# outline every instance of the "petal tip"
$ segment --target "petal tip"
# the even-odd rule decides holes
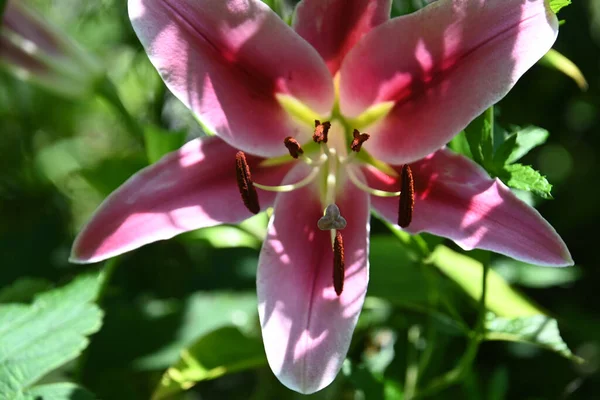
[[[83,255],[76,250],[76,241],[68,258],[69,263],[81,265],[97,263],[111,257],[103,257],[93,256],[87,257]]]

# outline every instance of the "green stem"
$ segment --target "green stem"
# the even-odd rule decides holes
[[[121,99],[115,86],[108,77],[104,77],[97,86],[97,94],[108,102],[119,114],[122,118],[128,130],[140,138],[144,137],[143,131],[138,122],[134,119],[126,108]]]
[[[489,262],[483,262],[482,287],[482,293],[478,305],[478,315],[474,331],[471,333],[469,342],[466,350],[456,367],[451,370],[439,378],[435,380],[428,386],[416,394],[414,398],[421,397],[419,398],[432,396],[449,387],[463,380],[470,369],[475,359],[480,344],[485,334],[486,299],[487,295],[487,280],[489,268]]]
[[[418,373],[419,378],[424,373],[432,357],[434,349],[434,345],[437,335],[437,331],[433,317],[429,315],[428,319],[426,339],[426,346],[419,360]],[[441,292],[438,287],[436,278],[433,271],[429,266],[422,262],[421,265],[421,270],[427,283],[428,297],[428,302],[431,309],[437,309],[440,302]],[[431,254],[425,254],[428,256]],[[427,249],[426,244],[425,247]]]
[[[421,329],[418,325],[414,325],[409,328],[408,333],[407,363],[406,373],[405,377],[404,398],[408,400],[412,399],[416,391],[419,373],[419,363],[418,350],[417,348],[421,333]]]

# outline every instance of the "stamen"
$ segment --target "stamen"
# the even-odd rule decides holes
[[[297,140],[292,137],[287,137],[284,139],[284,143],[290,154],[294,159],[296,159],[305,152],[302,150],[301,146]]]
[[[342,234],[338,231],[335,238],[334,245],[333,283],[336,294],[340,296],[343,290],[344,283],[345,269],[344,248]]]
[[[245,155],[241,150],[236,153],[236,172],[238,187],[244,204],[250,212],[256,214],[260,212],[260,209],[257,192],[252,181],[250,170]]]
[[[331,123],[327,121],[322,123],[318,120],[315,120],[315,128],[314,132],[313,137],[314,142],[319,143],[327,143],[328,139],[328,133],[331,126]]]
[[[303,179],[293,184],[282,185],[278,186],[274,186],[264,185],[254,182],[254,186],[260,189],[268,191],[277,192],[289,192],[303,187],[311,183],[315,179],[319,172],[319,168],[313,167],[309,175]]]
[[[355,152],[359,152],[361,150],[362,144],[370,138],[370,135],[365,133],[361,134],[357,129],[354,129],[353,134],[353,138],[354,138],[351,144],[351,150]]]
[[[348,176],[355,185],[360,189],[372,195],[380,197],[394,197],[401,196],[401,191],[395,192],[390,192],[382,190],[372,188],[360,181],[360,180],[355,174],[352,167],[348,167],[346,171]]]
[[[403,164],[401,172],[401,191],[399,205],[398,225],[403,228],[405,228],[409,226],[412,220],[415,199],[414,192],[414,182],[412,172],[408,164]]]
[[[342,216],[341,216],[339,208],[334,204],[330,204],[325,208],[325,213],[319,220],[317,224],[319,229],[322,230],[343,229],[346,227],[347,223],[346,219]]]

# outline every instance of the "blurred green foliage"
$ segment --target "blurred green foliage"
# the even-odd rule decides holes
[[[27,399],[293,399],[303,397],[281,386],[264,362],[255,302],[256,265],[268,218],[262,214],[238,227],[223,226],[188,233],[124,255],[114,262],[111,278],[100,289],[97,271],[101,266],[81,267],[66,262],[74,236],[104,198],[137,171],[201,133],[202,129],[184,107],[168,93],[132,32],[123,1],[33,0],[29,2],[106,65],[109,83],[101,92],[79,100],[65,99],[0,72],[0,354],[8,342],[19,341],[37,363],[27,378],[8,382],[16,364],[0,364],[0,398],[17,398],[19,390]],[[525,195],[564,237],[578,266],[569,270],[535,267],[492,254],[464,253],[452,244],[428,235],[411,236],[372,219],[370,288],[343,371],[328,388],[312,396],[315,399],[402,399],[430,393],[430,399],[594,399],[600,391],[600,314],[596,285],[600,278],[594,232],[600,222],[596,189],[600,136],[600,6],[596,0],[583,0],[561,10],[560,17],[566,21],[555,48],[581,68],[589,83],[589,91],[583,92],[567,77],[552,69],[533,68],[495,109],[491,126],[473,126],[450,144],[455,150],[471,156],[501,180],[527,182],[520,188],[528,189],[530,173],[541,185],[532,191],[540,196]],[[427,1],[396,0],[393,3],[393,16],[413,11]],[[282,0],[266,2],[289,22],[293,6]],[[481,281],[485,265],[490,267],[487,277],[486,309],[481,308]],[[31,341],[43,332],[50,332],[44,340],[58,340],[61,345],[34,346]],[[73,325],[62,322],[57,310],[75,313]],[[92,302],[101,289],[99,303],[105,315],[100,329],[101,311]],[[21,314],[28,317],[18,330],[13,325]],[[56,323],[70,333],[51,329]]]

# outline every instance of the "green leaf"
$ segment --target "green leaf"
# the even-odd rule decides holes
[[[523,165],[518,163],[516,164],[506,165],[499,175],[500,179],[510,187],[513,188],[532,192],[537,195],[545,199],[552,199],[551,191],[552,186],[544,176],[530,166]]]
[[[155,126],[147,126],[144,130],[144,136],[146,152],[147,157],[150,164],[157,162],[159,160],[165,155],[180,148],[185,142],[186,132],[182,131],[170,132]]]
[[[102,195],[107,196],[116,189],[134,174],[147,165],[145,159],[137,156],[131,156],[119,158],[111,158],[104,160],[100,163],[92,167],[81,170],[80,173],[87,182]]]
[[[449,142],[449,146],[452,150],[469,158],[473,158],[466,136],[465,131],[462,131],[457,135]]]
[[[504,164],[511,164],[523,157],[533,149],[545,143],[550,133],[545,129],[534,126],[529,126],[515,132],[512,136],[516,136],[516,145],[506,160]]]
[[[236,328],[230,327],[225,327],[206,334],[199,339],[189,348],[182,351],[180,360],[173,366],[166,371],[153,395],[152,400],[158,400],[168,397],[178,392],[187,390],[199,382],[214,379],[229,373],[237,372],[266,365],[266,359],[261,339],[246,336]]]
[[[420,263],[420,256],[403,246],[395,237],[376,235],[370,239],[370,262],[372,266],[370,274],[369,287],[369,295],[383,298],[396,305],[419,304],[428,304],[428,284]]]
[[[465,129],[466,138],[474,161],[483,166],[491,165],[494,150],[493,135],[493,107],[491,107],[472,121]]]
[[[540,64],[559,71],[573,79],[580,89],[584,91],[588,89],[588,84],[583,74],[577,65],[565,56],[554,49],[550,49],[539,61]]]
[[[3,19],[2,19],[4,11],[7,1],[8,0],[0,0],[0,26],[1,26]]]
[[[14,304],[0,305],[0,379],[0,399],[21,399],[26,389],[45,374],[76,358],[88,344],[87,336],[97,331],[101,327],[102,312],[94,302],[103,281],[104,274],[94,274],[80,277],[64,287],[46,292],[37,296],[31,305]]]
[[[554,13],[558,13],[561,9],[571,4],[571,0],[550,0],[549,3],[550,7]]]
[[[0,290],[0,303],[26,303],[32,301],[34,295],[49,289],[52,285],[49,281],[43,279],[23,277],[19,279],[11,285],[5,287]]]
[[[249,293],[207,292],[197,292],[190,296],[184,304],[181,318],[183,322],[173,333],[173,337],[169,344],[156,350],[152,353],[136,359],[134,363],[135,368],[142,370],[152,370],[165,368],[173,364],[177,361],[182,350],[190,346],[200,337],[216,329],[226,326],[234,325],[245,331],[251,330],[257,318],[257,301],[255,292]],[[155,306],[161,302],[154,302]]]
[[[473,299],[477,301],[481,298],[481,286],[483,267],[481,263],[465,255],[456,252],[444,246],[438,246],[431,257],[431,262],[446,275],[455,282]],[[530,316],[544,313],[535,305],[531,301],[511,287],[499,274],[490,269],[487,279],[487,290],[486,305],[488,309],[501,316],[513,317]]]
[[[347,380],[357,389],[362,391],[364,398],[371,400],[402,400],[404,397],[402,388],[398,383],[384,378],[381,374],[375,373],[369,370],[366,366],[362,365],[354,366],[348,358],[344,363],[342,371]]]
[[[503,143],[499,146],[494,155],[493,159],[493,163],[496,168],[500,169],[506,165],[511,156],[516,150],[518,146],[517,144],[518,138],[517,134],[512,134],[505,139]]]
[[[557,322],[556,320],[544,315],[535,315],[527,317],[506,318],[490,315],[486,321],[485,325],[486,329],[485,340],[501,340],[527,343],[539,346],[558,353],[571,360],[578,362],[584,361],[572,353],[560,335]]]
[[[25,391],[23,396],[19,397],[18,400],[94,400],[98,398],[95,395],[84,388],[75,384],[69,383],[56,383],[52,384],[40,385]]]

